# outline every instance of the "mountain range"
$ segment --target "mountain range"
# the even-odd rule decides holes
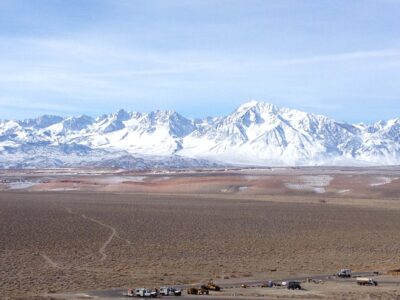
[[[233,165],[262,166],[363,165],[394,165],[400,163],[400,119],[378,122],[370,125],[339,122],[327,117],[288,108],[283,108],[264,102],[251,101],[244,104],[227,116],[198,119],[188,119],[174,111],[156,111],[148,113],[130,112],[123,110],[94,118],[84,115],[76,117],[65,117],[46,115],[37,118],[24,120],[0,120],[0,168],[90,167],[113,167],[135,169],[164,168],[194,168]]]

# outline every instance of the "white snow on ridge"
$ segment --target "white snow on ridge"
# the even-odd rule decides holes
[[[282,108],[263,102],[252,101],[242,105],[232,113],[223,117],[207,118],[200,120],[190,120],[172,111],[157,111],[149,113],[129,112],[123,110],[96,118],[85,116],[63,118],[56,116],[44,116],[34,119],[19,121],[0,121],[0,167],[13,167],[17,168],[75,166],[81,164],[85,166],[109,166],[123,168],[151,168],[155,166],[161,167],[166,157],[179,157],[178,161],[169,159],[168,167],[176,163],[186,167],[212,165],[209,161],[224,164],[259,166],[372,165],[391,165],[400,164],[400,119],[379,122],[369,125],[362,124],[354,125],[338,122],[329,118],[292,109]],[[157,157],[151,164],[147,164],[149,156]],[[121,156],[131,156],[121,162]]]
[[[238,191],[244,191],[248,189],[250,187],[248,186],[240,186],[239,188],[238,186]]]
[[[113,175],[115,176],[110,176],[98,178],[95,179],[95,181],[100,183],[107,184],[117,184],[125,182],[143,182],[146,178],[147,180],[147,176],[125,176]]]
[[[333,177],[328,175],[320,175],[318,176],[301,176],[299,179],[295,178],[293,178],[297,181],[293,182],[286,182],[285,185],[288,188],[294,190],[298,190],[313,191],[313,192],[322,194],[326,192],[325,188],[330,185],[330,183],[333,179]]]
[[[46,189],[46,191],[77,191],[80,189],[78,188],[49,188],[51,189]]]
[[[375,179],[376,181],[372,183],[370,183],[370,185],[371,187],[384,185],[387,184],[391,183],[393,181],[398,179],[399,178],[394,178],[386,177],[380,176],[382,177],[376,177]]]
[[[11,190],[27,189],[28,188],[37,185],[37,183],[33,182],[26,181],[22,181],[20,182],[12,182],[7,184],[7,188]]]

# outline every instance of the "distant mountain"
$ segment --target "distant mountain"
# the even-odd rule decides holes
[[[363,124],[353,125],[336,121],[326,117],[287,108],[282,108],[263,102],[252,101],[242,105],[228,116],[190,120],[173,111],[155,111],[150,113],[130,112],[122,110],[115,113],[94,118],[88,116],[70,117],[65,118],[47,115],[34,119],[20,121],[8,120],[0,120],[0,167],[24,167],[97,166],[129,168],[164,168],[209,167],[226,164],[263,166],[314,165],[391,165],[400,163],[400,119],[379,122],[368,125]]]

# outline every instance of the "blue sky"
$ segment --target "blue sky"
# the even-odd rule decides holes
[[[44,114],[77,115],[84,113],[95,116],[122,108],[137,111],[150,111],[156,109],[173,109],[188,117],[199,117],[228,114],[243,102],[254,99],[326,115],[343,121],[354,122],[366,122],[400,117],[400,0],[343,0],[331,1],[275,0],[157,0],[67,0],[0,0],[0,119],[28,118]]]

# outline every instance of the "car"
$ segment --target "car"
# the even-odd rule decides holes
[[[273,281],[269,280],[268,282],[261,285],[261,287],[265,287],[272,288],[274,285]]]
[[[353,272],[349,269],[341,269],[337,274],[338,277],[343,278],[351,278],[351,273]]]
[[[138,297],[157,297],[157,292],[151,291],[150,289],[144,288],[138,288],[136,289],[135,290],[135,296]]]
[[[289,281],[287,284],[287,288],[293,290],[297,289],[300,290],[302,289],[300,283],[301,282],[293,281]]]
[[[182,292],[180,289],[177,289],[173,287],[160,287],[160,295],[165,296],[181,296]]]

